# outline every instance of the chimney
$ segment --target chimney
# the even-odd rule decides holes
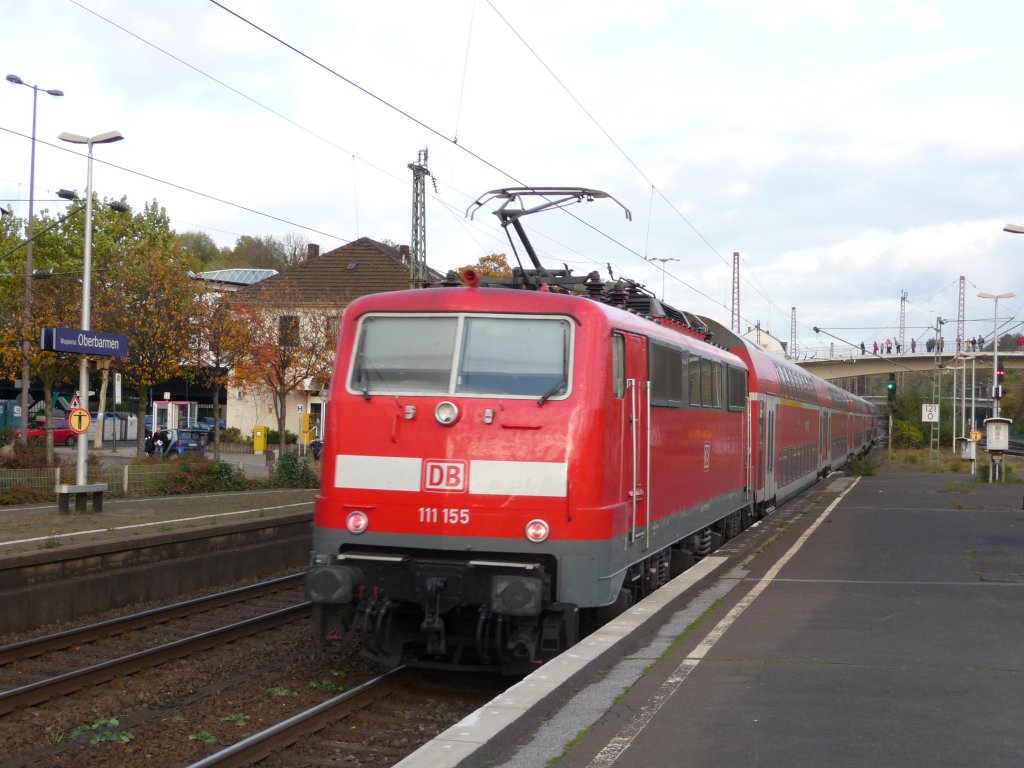
[[[319,245],[314,243],[308,243],[307,248],[306,261],[310,261],[318,257],[320,252]]]
[[[399,245],[399,251],[401,259],[404,264],[408,264],[410,260],[410,247],[407,245]]]

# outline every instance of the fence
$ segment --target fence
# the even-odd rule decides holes
[[[90,482],[107,484],[109,495],[151,495],[162,479],[175,472],[174,462],[155,462],[147,465],[134,464],[95,468],[90,468],[89,475]],[[76,477],[76,467],[72,465],[41,469],[0,469],[0,496],[16,488],[31,489],[47,497],[54,496],[54,487],[59,484],[74,484]]]

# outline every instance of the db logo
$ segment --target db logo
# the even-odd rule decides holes
[[[466,461],[458,461],[426,460],[424,464],[423,477],[423,489],[427,491],[450,492],[466,492],[468,469]]]

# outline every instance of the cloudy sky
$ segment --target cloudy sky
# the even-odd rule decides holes
[[[485,253],[512,252],[488,206],[468,221],[464,211],[485,191],[508,186],[583,186],[607,191],[633,213],[605,199],[524,219],[545,263],[633,278],[678,307],[730,322],[733,251],[741,253],[741,313],[744,329],[757,323],[787,342],[795,306],[798,344],[806,353],[840,340],[871,343],[898,334],[902,293],[906,291],[906,339],[927,337],[938,316],[951,321],[944,335],[954,337],[961,275],[966,278],[966,337],[993,332],[993,304],[976,293],[1018,293],[999,304],[1000,325],[1016,331],[1024,306],[1024,236],[1003,233],[1005,223],[1024,223],[1023,4],[1009,0],[915,2],[899,0],[559,0],[400,0],[372,3],[319,0],[3,0],[0,48],[4,71],[65,97],[37,96],[36,209],[63,210],[57,188],[85,189],[86,161],[76,147],[56,140],[62,130],[87,136],[118,129],[126,140],[95,149],[94,189],[102,196],[164,205],[177,231],[202,230],[227,247],[241,235],[299,235],[329,250],[361,236],[410,243],[413,175],[407,166],[428,148],[427,262],[440,271],[472,263]],[[27,216],[32,90],[0,81],[0,205]]]

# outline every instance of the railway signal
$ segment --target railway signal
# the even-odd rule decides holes
[[[994,389],[994,397],[997,399],[1001,399],[1004,393],[1003,386],[1005,374],[1005,367],[1001,362],[996,371],[996,381]]]
[[[896,387],[895,374],[890,372],[889,376],[889,380],[887,383],[887,398],[889,403],[892,404],[895,402],[896,392]]]

